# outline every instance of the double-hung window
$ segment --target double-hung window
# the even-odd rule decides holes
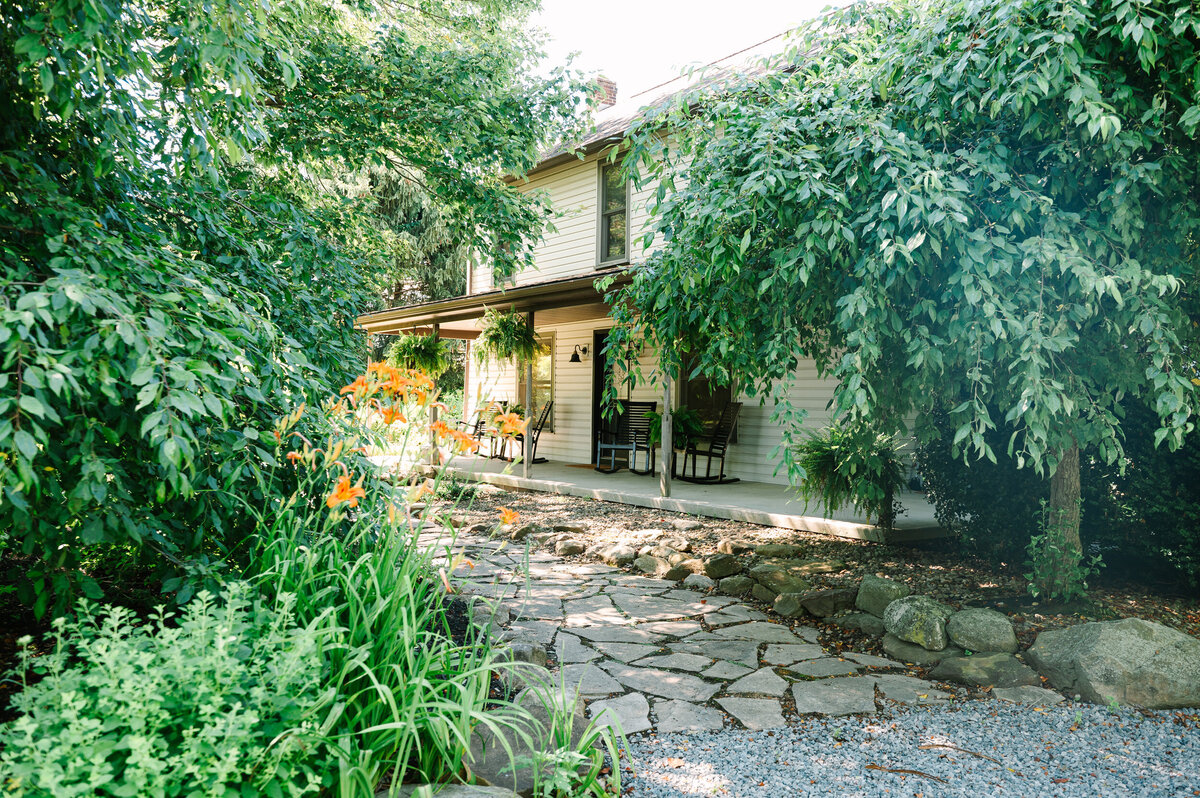
[[[602,164],[600,169],[599,192],[599,240],[597,266],[602,267],[627,263],[629,259],[629,232],[628,219],[629,197],[629,182],[619,164]]]

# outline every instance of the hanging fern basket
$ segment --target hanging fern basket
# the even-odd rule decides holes
[[[490,358],[500,361],[530,362],[536,353],[537,345],[535,333],[524,317],[514,311],[499,312],[488,309],[485,313],[482,330],[475,342],[474,350],[477,358],[481,363]]]
[[[450,350],[451,344],[436,336],[402,334],[389,345],[385,352],[385,358],[389,364],[399,368],[417,369],[435,380],[450,368],[452,359]]]

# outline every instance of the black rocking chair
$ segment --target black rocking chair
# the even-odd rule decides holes
[[[726,476],[724,471],[726,454],[731,436],[742,404],[738,402],[729,402],[712,428],[702,439],[690,443],[685,449],[682,467],[676,478],[686,482],[715,484],[727,484],[739,481],[739,478]],[[696,476],[697,460],[700,456],[706,457],[706,469],[703,477]],[[719,461],[718,474],[712,475],[712,467],[714,459]],[[689,458],[691,462],[691,475],[686,474]]]
[[[617,452],[625,452],[628,470],[637,474],[648,474],[654,471],[654,448],[649,444],[650,421],[648,414],[656,410],[657,402],[619,400],[619,413],[607,421],[597,434],[595,470],[604,473],[613,473],[618,470],[616,459]],[[646,452],[647,469],[641,471],[635,467],[638,451]],[[609,469],[602,468],[601,463],[606,454],[609,459]]]
[[[532,458],[531,463],[536,464],[548,462],[547,458],[540,458],[536,456],[537,445],[544,427],[552,411],[553,405],[553,400],[543,405],[539,414],[536,422],[530,432]],[[524,457],[524,436],[522,435],[516,439],[521,451],[521,456]]]

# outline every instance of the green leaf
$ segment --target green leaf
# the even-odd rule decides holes
[[[17,430],[14,435],[14,443],[17,450],[26,460],[33,460],[38,452],[38,447],[35,439],[26,430]]]

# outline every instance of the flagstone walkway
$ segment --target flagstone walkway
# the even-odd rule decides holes
[[[459,534],[454,547],[467,558],[453,573],[463,592],[491,600],[493,633],[503,640],[544,647],[553,676],[578,689],[591,717],[616,718],[626,735],[653,730],[661,733],[741,728],[756,730],[782,726],[800,714],[832,716],[872,713],[891,704],[931,704],[953,698],[932,683],[902,673],[904,664],[874,655],[844,652],[836,657],[821,647],[816,628],[779,622],[733,598],[681,588],[679,583],[643,577],[598,563],[580,563],[484,536]],[[446,540],[433,531],[419,538],[424,545],[445,545]]]

